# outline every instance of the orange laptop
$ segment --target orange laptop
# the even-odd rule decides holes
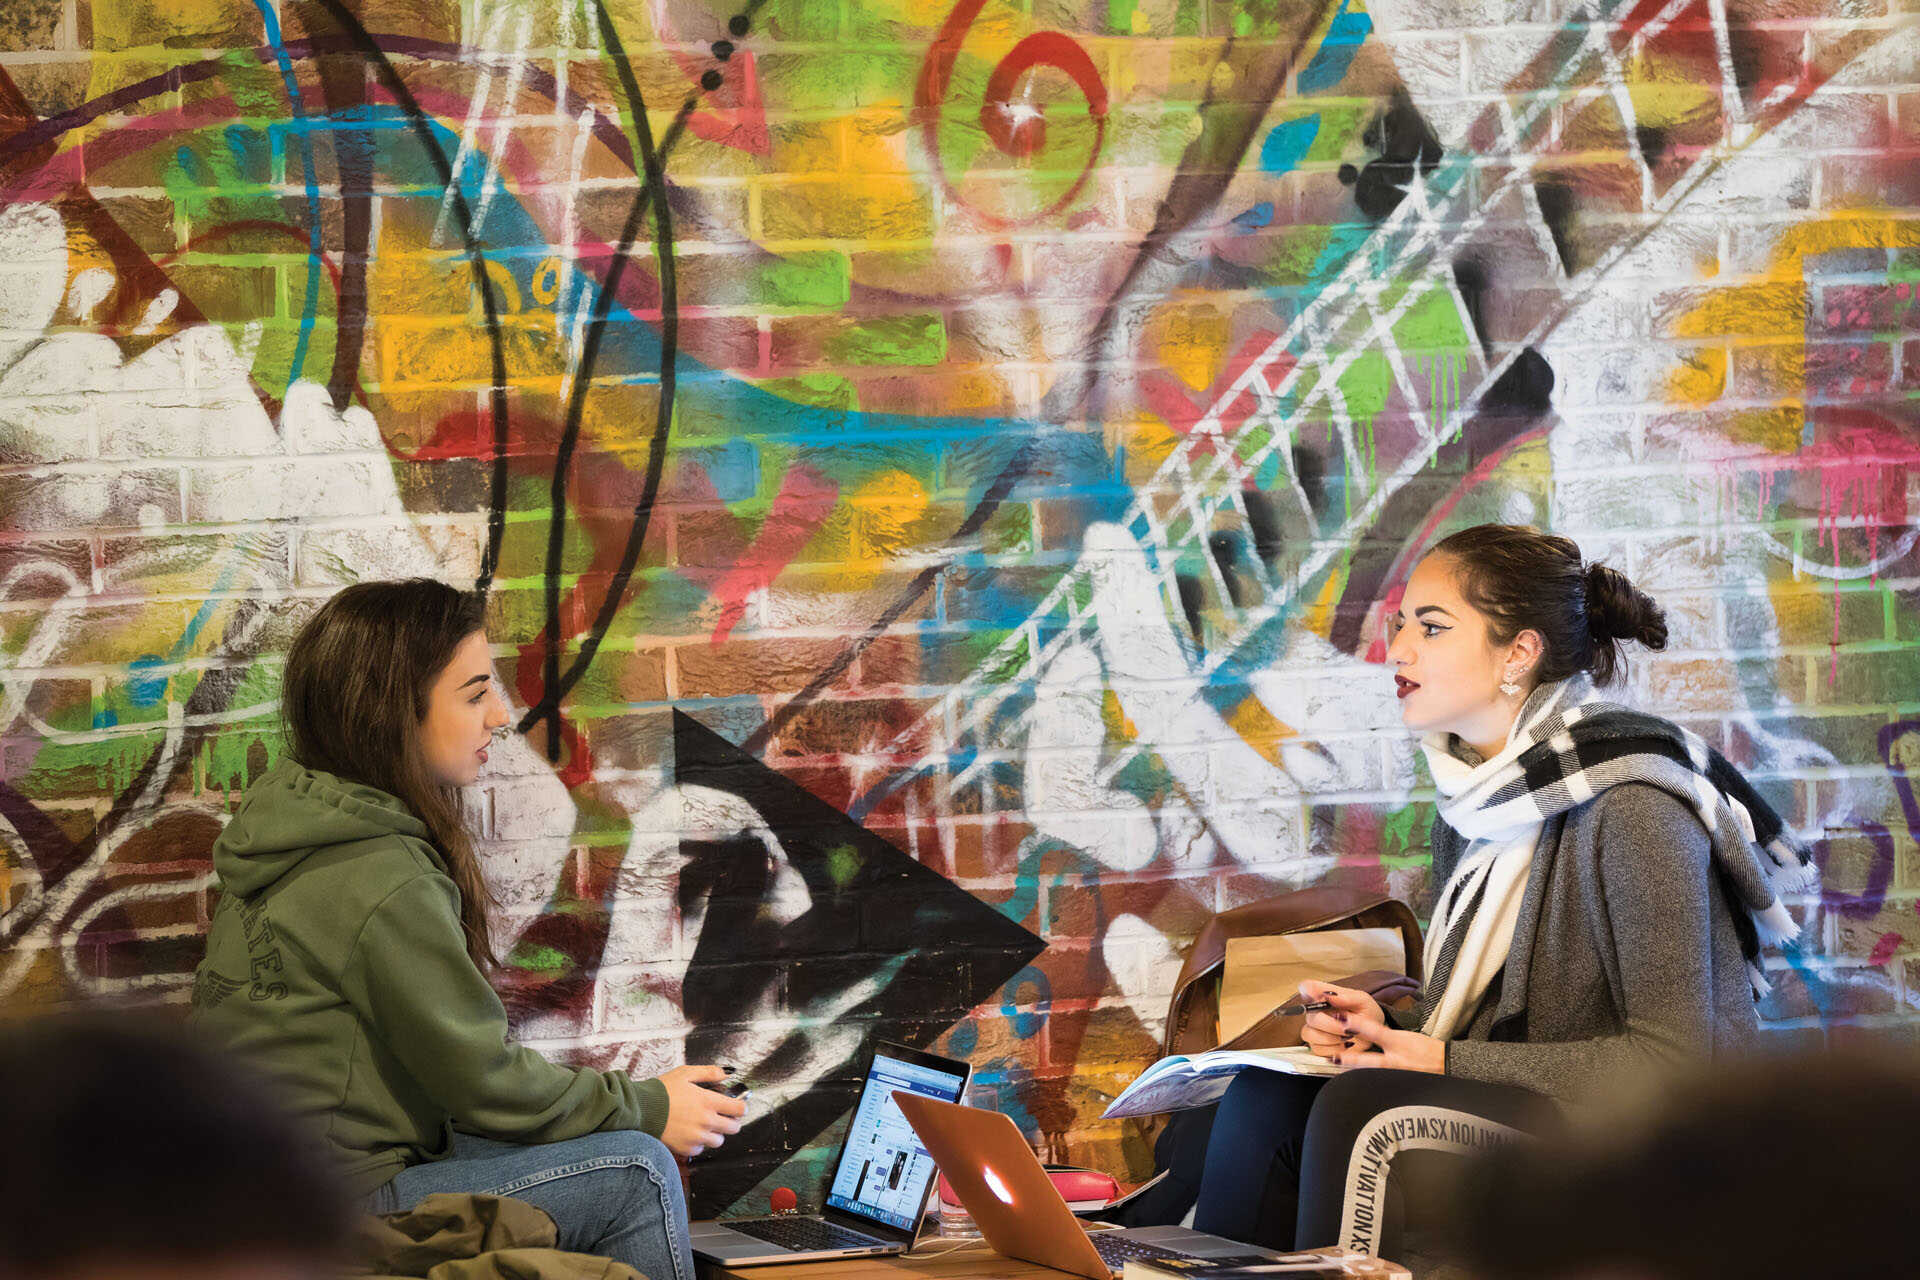
[[[1234,1258],[1250,1265],[1271,1262],[1282,1255],[1220,1237],[1174,1226],[1088,1232],[1072,1213],[1013,1121],[1001,1113],[949,1103],[898,1091],[893,1097],[934,1161],[977,1224],[988,1244],[1001,1255],[1100,1280],[1118,1278],[1127,1259]]]

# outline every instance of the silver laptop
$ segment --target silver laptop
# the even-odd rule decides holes
[[[1341,1274],[1338,1261],[1312,1255],[1284,1257],[1267,1250],[1177,1226],[1165,1226],[1088,1232],[1068,1207],[1016,1125],[1004,1114],[916,1096],[901,1098],[900,1106],[990,1246],[1002,1255],[1096,1280],[1117,1280],[1128,1261],[1190,1265],[1204,1260],[1220,1265],[1279,1267],[1297,1274]]]
[[[904,1253],[914,1245],[935,1176],[935,1165],[893,1098],[897,1091],[945,1102],[958,1102],[970,1077],[970,1064],[898,1045],[878,1043],[871,1053],[858,1105],[833,1168],[821,1214],[692,1223],[691,1246],[696,1256],[729,1266]]]

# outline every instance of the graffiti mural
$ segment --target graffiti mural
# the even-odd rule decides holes
[[[1694,729],[1746,767],[1819,850],[1827,881],[1763,1011],[1783,1038],[1914,1021],[1920,997],[1919,528],[1909,510],[1920,450],[1920,24],[1900,6],[1669,0],[1419,4],[1406,0],[1111,0],[1098,4],[610,0],[46,0],[0,16],[0,759],[0,998],[26,1008],[101,996],[184,1002],[214,893],[207,851],[241,790],[284,750],[274,717],[281,658],[300,621],[346,581],[424,573],[486,590],[498,672],[518,719],[473,798],[508,964],[498,981],[522,1039],[567,1060],[646,1071],[719,1056],[743,1066],[764,1111],[694,1179],[703,1211],[807,1186],[847,1108],[860,1038],[875,1031],[972,1057],[981,1091],[1054,1155],[1142,1172],[1144,1134],[1093,1117],[1154,1051],[1181,949],[1211,912],[1313,882],[1383,886],[1425,907],[1429,781],[1398,724],[1379,628],[1419,550],[1448,529],[1492,518],[1553,526],[1625,570],[1670,609],[1674,647],[1634,665],[1627,696]]]

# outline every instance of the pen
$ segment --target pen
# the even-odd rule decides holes
[[[1331,1010],[1335,1007],[1330,1001],[1323,1000],[1300,1004],[1284,1004],[1275,1010],[1275,1016],[1286,1016],[1303,1015],[1310,1012]]]

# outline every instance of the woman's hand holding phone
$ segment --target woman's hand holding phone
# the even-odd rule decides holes
[[[673,1069],[659,1077],[667,1091],[669,1102],[667,1122],[661,1136],[663,1142],[677,1157],[688,1158],[722,1145],[725,1138],[740,1131],[748,1104],[744,1098],[731,1096],[720,1089],[727,1082],[728,1070],[716,1065],[689,1065]]]

